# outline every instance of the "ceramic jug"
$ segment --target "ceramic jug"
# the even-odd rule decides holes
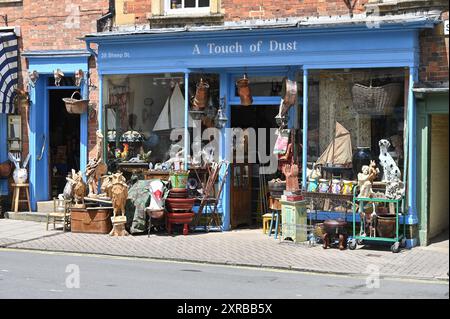
[[[308,180],[308,184],[307,191],[310,192],[316,192],[318,188],[318,180],[316,179],[310,179]]]
[[[340,194],[341,192],[342,187],[341,186],[341,181],[338,179],[333,179],[332,181],[331,188],[331,192],[334,194]]]
[[[354,183],[354,182],[349,180],[345,180],[344,179],[343,184],[342,194],[347,195],[351,195],[353,191]]]
[[[319,184],[318,188],[320,193],[327,193],[329,189],[329,180],[325,179],[321,179],[319,180]]]

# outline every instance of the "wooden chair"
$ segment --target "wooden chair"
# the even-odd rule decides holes
[[[48,226],[50,222],[53,222],[53,229],[55,229],[56,224],[63,224],[63,232],[70,228],[70,208],[71,200],[69,200],[54,198],[53,201],[53,211],[47,213],[47,220],[46,229],[48,232]]]

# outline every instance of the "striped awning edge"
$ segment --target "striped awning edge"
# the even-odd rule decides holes
[[[11,32],[0,32],[0,113],[14,113],[14,101],[16,93],[15,90],[17,88],[18,80],[18,47],[17,36]]]

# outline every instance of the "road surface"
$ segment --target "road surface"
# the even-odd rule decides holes
[[[374,273],[369,277],[356,277],[305,273],[276,270],[163,261],[145,259],[42,252],[4,249],[0,251],[0,299],[19,298],[124,298],[211,299],[236,299],[245,298],[256,299],[351,298],[449,298],[449,287],[448,282],[390,279],[378,279]]]

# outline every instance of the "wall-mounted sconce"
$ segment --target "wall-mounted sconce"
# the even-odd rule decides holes
[[[81,69],[74,71],[75,77],[75,84],[76,86],[80,86],[81,84],[81,82],[84,78],[84,73]]]
[[[57,70],[54,70],[55,86],[60,86],[60,83],[63,76],[64,78],[64,73],[59,69],[55,69]]]

